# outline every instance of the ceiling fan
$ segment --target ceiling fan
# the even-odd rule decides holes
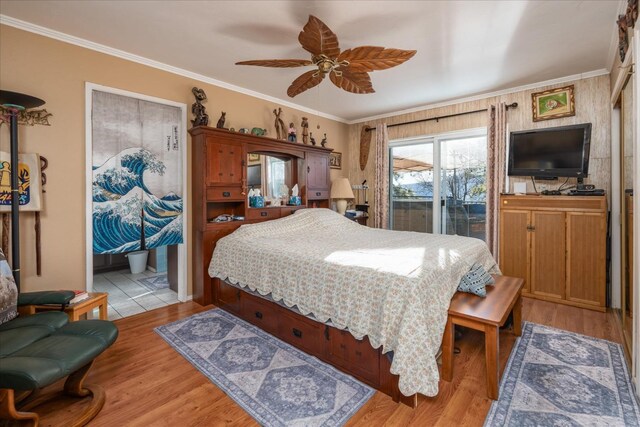
[[[254,60],[237,62],[236,65],[250,65],[267,67],[286,68],[315,65],[317,69],[306,72],[293,81],[287,91],[288,96],[293,97],[321,83],[328,74],[331,81],[338,87],[346,91],[358,94],[363,94],[376,92],[373,88],[369,72],[391,68],[401,64],[413,57],[417,51],[371,46],[363,46],[340,51],[338,39],[328,26],[315,16],[310,15],[307,23],[297,38],[303,48],[312,55],[311,60],[295,59]]]

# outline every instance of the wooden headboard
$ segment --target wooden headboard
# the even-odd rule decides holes
[[[295,210],[308,207],[330,207],[329,157],[332,149],[247,134],[232,132],[228,130],[201,126],[188,130],[192,137],[192,228],[193,300],[202,305],[213,304],[212,283],[207,271],[216,242],[221,238],[231,233],[244,224],[266,221],[283,217],[292,214]],[[247,177],[247,157],[250,152],[292,159],[291,186],[298,185],[303,203],[299,206],[286,206],[255,208],[249,207]],[[212,219],[224,214],[245,217],[242,221],[212,223]]]

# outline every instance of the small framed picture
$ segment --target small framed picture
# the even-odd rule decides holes
[[[260,161],[260,155],[256,153],[250,153],[248,154],[249,158],[249,162],[256,162]]]
[[[564,87],[532,94],[532,109],[534,122],[564,117],[575,116],[574,85]]]
[[[333,151],[330,155],[330,168],[335,169],[342,169],[342,153]]]

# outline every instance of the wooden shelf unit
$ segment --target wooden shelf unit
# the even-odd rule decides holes
[[[500,199],[500,267],[504,275],[525,278],[524,296],[606,312],[606,253],[607,231],[607,205],[605,196],[576,196],[502,195]]]
[[[242,225],[284,217],[303,207],[330,207],[330,178],[329,157],[332,149],[233,132],[227,130],[207,127],[195,127],[188,131],[192,137],[192,211],[193,229],[192,233],[193,285],[193,300],[202,305],[214,303],[212,283],[207,271],[216,242]],[[257,208],[250,208],[248,202],[247,165],[247,153],[256,153],[291,159],[291,186],[298,184],[303,205]],[[243,216],[246,220],[216,223],[210,221],[222,214]]]

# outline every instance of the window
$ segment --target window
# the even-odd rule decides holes
[[[484,240],[486,233],[486,168],[487,146],[486,129],[479,129],[420,138],[408,141],[395,141],[390,143],[390,203],[390,228],[394,230],[413,231],[460,235],[478,238]]]

